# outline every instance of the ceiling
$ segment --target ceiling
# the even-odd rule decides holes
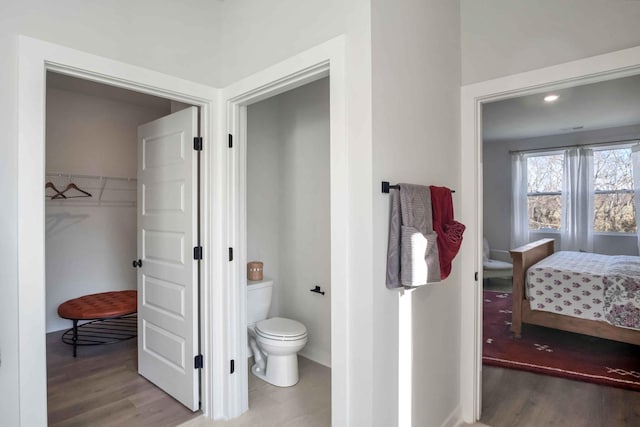
[[[485,142],[501,141],[546,136],[640,124],[640,75],[623,78],[531,95],[490,103],[483,105],[483,138]],[[543,98],[550,93],[559,95],[559,99],[551,103],[544,102]]]
[[[69,91],[102,98],[106,98],[127,103],[171,112],[171,101],[166,99],[104,84],[52,72],[47,72],[47,87],[50,88]]]

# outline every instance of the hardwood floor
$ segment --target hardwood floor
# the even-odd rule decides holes
[[[72,358],[72,347],[61,342],[62,332],[47,333],[48,417],[49,426],[120,426],[135,427],[139,426],[172,427],[198,416],[199,412],[193,413],[148,381],[137,374],[137,345],[135,339],[109,345],[78,347],[78,358]]]
[[[195,419],[179,427],[327,427],[331,425],[331,369],[303,357],[299,356],[300,381],[295,386],[283,388],[271,385],[257,378],[250,373],[248,380],[249,402],[249,410],[239,417],[228,421],[214,421],[205,418]],[[253,364],[249,360],[248,367]]]
[[[517,426],[522,427],[557,426],[607,427],[640,426],[640,392],[630,391],[617,388],[598,385],[503,368],[483,366],[483,401],[481,422],[493,427]]]
[[[509,369],[487,366],[483,366],[483,396],[481,422],[493,427],[517,426],[522,427],[556,426],[605,427],[640,426],[640,392],[633,391]],[[484,282],[484,289],[502,292],[511,292],[511,282],[503,279],[492,279]]]

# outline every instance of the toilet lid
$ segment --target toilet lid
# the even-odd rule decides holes
[[[275,317],[257,322],[255,329],[256,333],[264,338],[286,340],[294,340],[304,338],[307,333],[306,327],[301,323],[294,320],[283,318]]]

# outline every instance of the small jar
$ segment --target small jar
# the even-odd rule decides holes
[[[247,264],[247,274],[248,280],[254,281],[263,280],[263,262],[256,261],[252,261]]]

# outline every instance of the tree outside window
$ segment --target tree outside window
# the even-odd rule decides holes
[[[631,156],[631,148],[614,148],[612,149],[594,150],[593,154],[594,168],[594,232],[623,232],[636,233],[636,224],[634,202],[633,179]]]
[[[561,194],[563,178],[563,171],[564,155],[561,153],[534,155],[527,157],[527,187],[529,230],[542,230],[546,229],[559,230],[561,225],[562,210],[561,201]]]

